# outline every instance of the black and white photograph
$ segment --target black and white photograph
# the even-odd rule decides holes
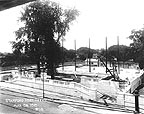
[[[144,114],[144,0],[0,0],[0,114]]]

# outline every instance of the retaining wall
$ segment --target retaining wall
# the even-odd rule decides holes
[[[57,80],[45,79],[44,82],[44,88],[47,90],[54,92],[56,92],[68,95],[77,97],[82,98],[87,100],[91,99],[92,100],[96,100],[101,99],[99,98],[103,95],[101,94],[100,96],[100,93],[95,90],[89,88],[79,83],[74,82],[70,82]],[[36,79],[27,77],[22,77],[17,79],[19,80],[28,82],[32,82],[27,84],[27,85],[33,87],[41,88],[42,90],[43,86],[43,80],[39,78]]]
[[[56,92],[64,94],[81,98],[88,100],[90,100],[89,99],[98,101],[103,94],[96,90],[97,89],[92,89],[89,87],[87,87],[79,83],[74,82],[70,82],[57,80],[45,79],[44,82],[44,86],[45,90],[52,91],[52,92]],[[114,94],[116,94],[116,100],[115,104],[116,104],[133,109],[134,111],[135,105],[135,96],[133,94],[118,92]],[[20,74],[15,74],[17,78],[13,79],[18,81],[18,80],[27,82],[31,82],[26,84],[28,86],[34,87],[42,89],[43,87],[43,80],[39,78],[36,79],[31,77],[21,76],[22,77],[18,76]],[[140,95],[139,99],[140,111],[141,109],[144,113],[144,96]],[[109,82],[108,82],[109,85],[114,84]],[[20,81],[19,83],[21,83]]]

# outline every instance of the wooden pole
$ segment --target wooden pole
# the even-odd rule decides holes
[[[63,42],[63,38],[62,40],[62,69],[64,72],[64,55]]]
[[[90,51],[90,37],[89,39],[89,72],[91,72],[91,64]]]
[[[44,97],[44,66],[43,68],[43,99]]]
[[[107,36],[105,40],[106,46],[106,74],[107,72]]]
[[[75,51],[75,72],[76,70],[76,53],[77,55],[76,46],[76,40],[74,41]]]
[[[139,110],[139,98],[138,100],[139,95],[139,91],[137,90],[136,89],[134,93],[135,97],[135,112],[137,113],[141,112]]]
[[[117,59],[118,65],[118,74],[120,74],[120,69],[119,56],[120,56],[119,51],[119,35],[117,38],[118,51],[118,55]]]

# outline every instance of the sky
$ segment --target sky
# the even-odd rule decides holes
[[[119,37],[119,44],[121,45],[125,45],[129,46],[129,45],[132,41],[127,38],[131,33],[131,30],[136,29],[140,29],[144,27],[144,6],[143,8],[144,1],[142,0],[51,0],[59,3],[65,8],[71,8],[75,7],[79,12],[80,14],[74,22],[70,25],[70,29],[68,33],[66,34],[65,38],[64,47],[68,49],[74,49],[74,40],[76,40],[76,45],[77,49],[80,47],[88,47],[89,43],[89,37],[92,50],[93,49],[98,49],[105,48],[105,39],[107,36],[108,43],[108,47],[112,46],[117,44],[117,37]],[[19,6],[9,9],[0,12],[0,52],[12,52],[12,50],[11,46],[9,42],[15,40],[15,36],[14,31],[18,30],[21,24],[17,21],[21,15],[20,12],[25,5],[21,5],[23,6]]]

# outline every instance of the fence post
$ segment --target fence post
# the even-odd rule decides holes
[[[139,113],[139,98],[138,100],[139,95],[139,91],[137,90],[134,91],[135,101],[135,112],[138,113]]]
[[[125,97],[125,93],[124,96],[124,108],[125,106],[125,99],[126,101]]]
[[[97,96],[97,90],[95,90],[96,96],[95,94],[96,98],[95,100],[98,101]]]

